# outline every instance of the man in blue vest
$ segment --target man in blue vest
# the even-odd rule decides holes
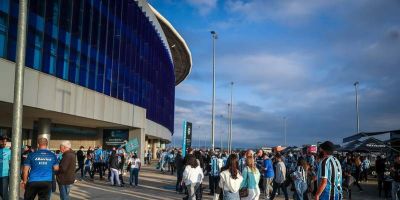
[[[8,195],[9,175],[9,165],[11,158],[11,151],[10,149],[6,147],[7,141],[7,137],[5,136],[0,136],[0,164],[1,168],[0,181],[0,199],[8,200]]]

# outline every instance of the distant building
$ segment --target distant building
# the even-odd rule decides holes
[[[59,142],[66,139],[71,140],[73,148],[102,145],[108,148],[121,145],[126,140],[137,138],[141,147],[139,152],[142,158],[146,149],[153,151],[153,157],[157,149],[170,142],[174,129],[174,110],[175,86],[184,80],[190,72],[192,64],[190,51],[184,40],[169,22],[144,0],[96,0],[88,1],[72,0],[64,1],[58,0],[44,1],[29,1],[28,25],[27,31],[23,126],[23,143],[35,145],[38,137],[50,138],[50,149],[59,148]],[[12,110],[18,14],[18,1],[10,0],[2,0],[0,7],[0,133],[11,136]]]

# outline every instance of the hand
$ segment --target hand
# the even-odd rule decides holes
[[[319,195],[315,195],[315,196],[314,200],[319,200]]]
[[[25,191],[26,185],[26,183],[25,182],[21,182],[21,186]]]

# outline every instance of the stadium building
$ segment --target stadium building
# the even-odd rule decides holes
[[[156,157],[156,150],[163,147],[170,142],[174,129],[174,110],[175,86],[182,82],[188,75],[192,65],[191,54],[184,40],[169,22],[144,0],[30,0],[28,6],[28,16],[25,71],[23,129],[23,144],[35,145],[38,137],[45,137],[49,139],[51,149],[58,149],[61,140],[71,140],[74,150],[82,145],[86,148],[101,145],[106,148],[117,146],[130,139],[137,138],[140,145],[139,154],[143,156],[145,150],[151,150]],[[0,6],[0,134],[11,136],[12,114],[18,14],[18,0],[2,0]]]

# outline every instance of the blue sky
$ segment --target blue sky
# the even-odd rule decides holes
[[[227,107],[230,97],[229,82],[234,81],[233,135],[235,147],[252,147],[282,145],[284,141],[283,117],[287,116],[287,142],[291,145],[312,144],[318,141],[331,140],[337,143],[341,143],[342,138],[355,133],[355,106],[354,81],[360,81],[360,122],[362,131],[375,131],[400,129],[400,6],[400,2],[395,0],[378,1],[374,0],[334,1],[296,0],[149,0],[150,4],[172,23],[185,39],[191,51],[193,59],[192,72],[185,81],[176,87],[175,127],[174,142],[180,143],[182,132],[182,120],[193,121],[193,141],[196,145],[205,141],[209,144],[211,128],[212,47],[210,31],[215,30],[219,37],[216,43],[216,93],[216,145],[220,145],[221,136],[226,147],[227,131]]]

